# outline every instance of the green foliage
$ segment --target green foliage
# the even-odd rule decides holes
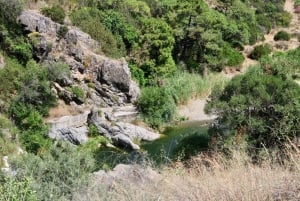
[[[22,76],[22,86],[20,90],[19,94],[16,100],[17,102],[26,104],[27,105],[33,105],[35,109],[43,115],[47,115],[48,113],[49,107],[57,105],[56,104],[56,96],[52,93],[50,83],[48,80],[48,76],[46,68],[44,68],[39,65],[33,61],[30,61],[26,66],[26,70]]]
[[[91,155],[91,154],[82,150],[80,152],[73,146],[67,143],[62,142],[58,142],[52,146],[50,150],[41,157],[31,154],[24,154],[20,160],[15,161],[12,165],[16,171],[16,177],[21,178],[32,177],[32,188],[36,193],[38,200],[71,200],[73,191],[77,191],[84,187],[88,182],[88,174],[94,170],[94,160]]]
[[[144,75],[144,71],[141,69],[136,66],[138,65],[133,64],[129,64],[130,72],[131,70],[131,75],[134,80],[136,80],[139,85],[140,86],[144,86],[146,84],[146,80]]]
[[[17,18],[20,14],[23,8],[23,1],[21,0],[0,0],[0,18],[2,22],[6,22],[5,21],[8,23],[15,22]]]
[[[299,61],[300,55],[300,48],[298,47],[297,49],[288,51],[289,52],[277,52],[275,53],[271,56],[263,57],[260,61],[261,65],[265,71],[267,73],[282,77],[284,80],[288,77],[295,79],[299,78],[300,76],[300,67],[299,69],[300,63],[300,59]]]
[[[11,103],[11,113],[13,118],[14,118],[16,125],[20,128],[21,132],[20,136],[19,137],[20,141],[27,151],[37,154],[37,153],[41,154],[50,147],[51,143],[51,140],[47,137],[48,131],[48,127],[44,124],[43,119],[39,112],[34,109],[33,106],[28,106],[24,104],[16,102]]]
[[[103,25],[109,30],[110,30],[113,35],[117,38],[121,38],[121,41],[117,41],[120,43],[124,43],[125,46],[128,51],[136,46],[138,41],[138,31],[132,24],[128,23],[128,19],[126,19],[122,13],[116,12],[112,10],[107,10],[109,11],[104,11],[101,15]],[[118,44],[121,45],[122,47],[122,44]]]
[[[32,47],[30,43],[27,38],[24,37],[22,32],[22,28],[19,24],[13,23],[12,23],[8,25],[2,25],[0,22],[0,46],[9,56],[14,57],[19,60],[20,63],[25,64],[32,58]]]
[[[223,54],[224,58],[226,58],[227,62],[226,60],[226,65],[231,66],[237,66],[241,64],[244,60],[244,56],[241,54],[243,53],[241,53],[236,50],[232,48],[228,45],[224,45],[223,50]]]
[[[0,78],[1,76],[0,83],[0,99],[4,102],[0,104],[0,108],[1,112],[6,112],[8,109],[9,105],[8,105],[13,99],[16,95],[17,91],[21,88],[22,84],[21,78],[24,72],[24,68],[16,61],[6,57],[5,60],[6,64],[4,68],[0,69]]]
[[[299,6],[300,4],[300,0],[295,0],[295,1],[294,5],[297,6]]]
[[[37,201],[36,193],[31,188],[31,183],[32,183],[31,179],[27,177],[19,179],[17,178],[4,177],[4,181],[0,181],[0,200],[7,201]]]
[[[63,24],[64,22],[65,17],[65,13],[64,9],[60,6],[59,5],[55,5],[51,7],[45,7],[41,9],[41,13],[46,16],[50,18],[54,21],[58,23]]]
[[[276,41],[280,40],[289,41],[291,37],[289,33],[285,31],[279,31],[279,33],[278,31],[274,37],[275,42]]]
[[[214,85],[224,85],[225,81],[225,80],[222,76],[218,75],[210,74],[209,75],[205,77],[201,77],[200,75],[196,74],[192,74],[185,72],[179,72],[175,74],[175,75],[168,78],[164,79],[164,83],[163,86],[168,93],[172,96],[176,104],[181,104],[185,103],[190,99],[194,97],[204,97],[208,95]]]
[[[70,67],[65,63],[61,62],[50,62],[45,64],[47,71],[47,76],[50,81],[54,81],[59,83],[60,85],[64,86],[68,83],[65,81],[70,79],[71,75]]]
[[[59,39],[60,39],[64,38],[68,31],[68,27],[66,26],[61,26],[57,32],[57,35]]]
[[[246,147],[251,155],[256,156],[259,150],[265,148],[275,149],[283,147],[285,142],[299,138],[300,134],[300,124],[299,120],[300,112],[300,88],[296,83],[289,79],[283,79],[274,75],[264,74],[261,69],[254,68],[244,75],[234,77],[227,85],[223,91],[218,90],[212,93],[211,100],[206,106],[206,111],[218,115],[217,121],[214,125],[211,133],[218,141],[222,146],[227,143],[242,146],[244,140],[247,142]]]
[[[106,54],[109,56],[114,57],[120,57],[125,55],[124,48],[122,50],[121,46],[118,46],[117,40],[114,36],[111,31],[110,31],[101,23],[102,21],[101,13],[99,10],[92,8],[83,8],[72,12],[70,17],[74,25],[79,27],[85,32],[91,35],[92,38],[100,42],[101,44],[101,50]]]
[[[263,45],[259,45],[254,47],[254,50],[250,53],[249,57],[256,60],[260,59],[262,57],[267,55],[271,53],[271,46],[269,44],[265,44]]]
[[[167,92],[164,88],[156,87],[147,87],[142,90],[142,91],[141,95],[138,101],[138,105],[142,115],[146,122],[153,127],[158,127],[162,125],[162,123],[165,123],[171,121],[175,115],[176,107],[175,103],[172,97]]]
[[[90,124],[88,127],[88,136],[91,137],[96,137],[100,135],[100,134],[97,127],[93,124]]]
[[[140,42],[139,40],[140,47],[138,55],[140,58],[138,59],[139,63],[145,74],[145,77],[149,78],[157,76],[165,76],[170,75],[176,71],[176,66],[172,56],[172,52],[174,43],[175,42],[172,34],[172,30],[170,26],[166,23],[164,21],[153,18],[142,19],[142,25],[143,29],[141,31]]]
[[[82,101],[85,97],[85,94],[83,90],[82,88],[81,90],[81,88],[77,86],[73,86],[72,88],[71,86],[71,91],[75,97],[75,98],[82,99]]]

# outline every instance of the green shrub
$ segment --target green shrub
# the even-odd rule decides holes
[[[211,131],[212,136],[218,139],[217,144],[222,146],[224,145],[233,145],[239,148],[246,148],[251,156],[258,157],[257,153],[265,148],[273,150],[282,149],[289,140],[297,140],[300,136],[300,126],[299,122],[300,110],[300,88],[295,82],[290,79],[282,79],[282,77],[269,74],[265,74],[261,68],[255,68],[243,75],[234,77],[227,85],[223,91],[214,92],[210,102],[206,106],[206,111],[212,113],[216,114],[218,118]]]
[[[97,127],[93,124],[90,124],[88,127],[88,136],[91,137],[95,137],[100,135],[100,134]]]
[[[33,106],[23,104],[19,102],[12,102],[10,110],[11,115],[15,121],[16,125],[20,128],[21,132],[19,137],[20,141],[27,151],[35,154],[39,153],[41,154],[50,147],[51,141],[48,137],[48,128],[45,124],[41,115],[35,110]]]
[[[41,9],[41,13],[46,16],[50,18],[54,21],[58,23],[63,24],[64,22],[65,17],[65,13],[64,9],[60,6],[58,5],[54,5],[56,6],[49,7],[45,7]]]
[[[134,80],[136,80],[138,82],[139,86],[144,86],[146,83],[146,81],[143,70],[142,69],[137,67],[137,65],[133,64],[129,64],[129,69],[130,67],[131,74]]]
[[[9,23],[11,22],[15,22],[17,18],[20,14],[23,8],[23,1],[21,0],[0,0],[0,18],[3,22],[6,21]]]
[[[83,150],[78,151],[75,146],[65,142],[56,142],[48,152],[47,152],[41,157],[28,153],[23,155],[21,159],[12,162],[12,166],[16,174],[16,178],[25,178],[30,176],[32,179],[31,189],[35,191],[38,200],[50,201],[57,200],[72,200],[72,191],[78,191],[89,183],[89,174],[95,170],[95,162],[92,156],[92,154]]]
[[[60,39],[64,38],[68,31],[68,27],[66,26],[61,26],[57,32],[57,35],[59,39]]]
[[[250,53],[249,57],[250,55],[250,58],[257,60],[261,58],[263,56],[270,54],[272,49],[271,50],[271,46],[269,44],[265,44],[263,45],[259,45],[254,47],[254,50]]]
[[[236,66],[241,64],[244,60],[244,56],[238,51],[234,49],[233,48],[226,44],[223,48],[223,55],[226,60],[226,65],[231,66]]]
[[[80,99],[84,99],[85,98],[85,94],[83,90],[82,88],[81,90],[81,88],[77,86],[73,86],[71,89],[71,91],[75,97],[76,98]]]
[[[35,191],[31,188],[32,180],[27,177],[23,178],[5,177],[3,182],[0,182],[0,200],[3,201],[36,201],[39,199],[37,199]]]
[[[165,123],[171,121],[175,115],[176,107],[175,103],[172,97],[167,92],[164,88],[156,87],[147,87],[142,90],[142,91],[141,95],[138,101],[138,105],[142,115],[146,122],[153,127],[158,127],[162,125],[162,123]]]
[[[62,85],[64,86],[68,83],[65,83],[66,78],[67,80],[70,79],[71,75],[70,67],[65,63],[61,62],[50,62],[45,64],[47,71],[48,79],[51,81],[53,81],[57,82]]]
[[[274,37],[275,42],[276,41],[280,40],[289,41],[291,37],[291,35],[285,31],[279,31],[279,33],[278,31]]]

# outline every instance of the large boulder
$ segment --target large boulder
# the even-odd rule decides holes
[[[52,36],[56,36],[57,31],[61,25],[52,21],[50,18],[38,14],[33,11],[27,10],[24,10],[19,18],[21,24],[24,25],[26,31],[30,32],[34,32],[45,33]]]
[[[88,130],[86,126],[82,126],[80,127],[70,127],[62,128],[54,130],[52,129],[49,133],[49,137],[54,138],[52,139],[64,140],[68,141],[75,145],[78,145],[87,142],[88,138],[87,133],[88,135]]]
[[[100,118],[98,115],[99,112],[97,110],[93,109],[89,115],[88,119],[89,123],[91,123],[95,125],[100,133],[105,136],[112,140],[115,145],[124,147],[135,150],[139,149],[139,146],[134,143],[135,139],[136,140],[142,141],[140,140],[149,141],[153,141],[159,138],[160,136],[159,134],[149,131],[146,129],[129,123],[115,122],[110,122],[104,119],[105,118]]]

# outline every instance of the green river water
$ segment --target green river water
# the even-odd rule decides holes
[[[184,158],[188,158],[188,156],[193,155],[198,152],[202,150],[206,150],[208,147],[209,138],[207,132],[209,127],[197,122],[188,122],[177,126],[171,127],[166,128],[161,138],[155,141],[151,142],[143,143],[140,147],[147,153],[150,158],[157,162],[163,162],[166,160],[171,160],[179,157]]]
[[[207,133],[208,129],[208,126],[203,125],[203,122],[189,122],[187,123],[183,123],[179,125],[166,128],[163,133],[162,137],[152,142],[142,142],[140,151],[125,151],[121,149],[109,148],[104,148],[99,150],[95,153],[98,169],[110,169],[121,163],[127,164],[130,163],[142,163],[149,160],[154,163],[158,165],[168,163],[175,159],[182,158],[180,159],[185,159],[192,155],[193,155],[208,148],[208,144],[209,138]]]

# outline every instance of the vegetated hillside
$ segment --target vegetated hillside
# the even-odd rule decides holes
[[[234,78],[226,84],[216,73],[228,65],[239,68],[245,58],[242,53],[243,47],[264,39],[263,35],[275,27],[289,25],[291,15],[283,9],[284,1],[215,1],[207,2],[200,0],[183,1],[175,0],[114,0],[110,1],[82,0],[62,1],[0,0],[0,158],[0,165],[4,168],[0,175],[0,200],[79,200],[86,196],[89,200],[162,199],[221,200],[295,200],[299,199],[299,178],[300,89],[294,80],[299,79],[299,48],[285,53],[276,53],[267,57],[268,46],[257,47],[252,54],[254,59],[259,59],[259,65],[245,74]],[[118,163],[146,162],[148,156],[131,154],[110,146],[111,140],[103,136],[109,131],[119,132],[117,122],[108,117],[109,124],[102,125],[92,122],[88,126],[89,141],[83,145],[75,146],[63,141],[49,139],[49,127],[44,122],[50,108],[56,106],[60,98],[68,104],[73,101],[79,106],[89,101],[102,102],[108,106],[132,102],[130,72],[126,78],[126,84],[109,76],[110,70],[121,63],[122,68],[117,77],[122,78],[122,72],[126,72],[126,61],[107,58],[117,58],[124,57],[128,63],[133,77],[142,88],[141,96],[137,102],[144,122],[156,129],[176,118],[176,105],[185,102],[191,97],[207,95],[212,91],[206,111],[219,115],[209,132],[211,140],[209,151],[197,157],[184,152],[182,158],[190,160],[170,164],[183,166],[174,168],[175,174],[162,169],[162,183],[149,179],[150,191],[139,194],[135,193],[140,186],[133,178],[133,187],[123,191],[121,178],[116,190],[110,190],[112,178],[102,190],[109,198],[104,198],[95,187],[100,180],[92,173],[101,169],[109,170]],[[42,14],[51,18],[32,28],[25,18],[17,20],[23,9],[34,9],[28,13],[36,23]],[[261,176],[263,171],[267,176],[265,180],[256,179],[241,189],[233,184],[236,178],[246,178],[245,182]],[[154,197],[156,184],[165,186],[167,190]],[[70,36],[71,24],[92,36],[75,30],[75,38]],[[183,190],[191,184],[196,186],[189,195]],[[77,44],[78,38],[87,36],[86,44]],[[81,48],[93,45],[98,44],[93,52]],[[96,68],[92,71],[89,67],[100,62],[102,71]],[[224,188],[228,183],[223,178],[229,178],[233,188]],[[207,186],[201,185],[194,178],[207,181]],[[186,178],[182,184],[177,177],[180,173]],[[183,186],[180,191],[169,183]],[[27,23],[25,28],[19,23],[23,19]],[[236,150],[243,158],[235,158]],[[216,178],[217,184],[211,181],[211,177]],[[98,176],[107,174],[99,171]],[[262,183],[269,187],[262,188]],[[252,195],[253,190],[258,194]]]

